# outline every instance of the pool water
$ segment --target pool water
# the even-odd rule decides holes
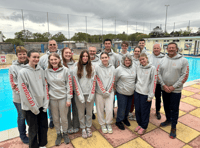
[[[0,132],[6,130],[17,127],[17,112],[13,103],[11,86],[10,86],[8,73],[8,69],[0,69]],[[187,81],[188,82],[193,80],[200,79],[200,58],[186,57],[188,59],[190,71],[189,72],[189,77]]]

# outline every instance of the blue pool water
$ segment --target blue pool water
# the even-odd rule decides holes
[[[17,112],[12,101],[12,92],[9,81],[8,73],[8,69],[0,69],[0,131],[2,131],[17,127]],[[200,58],[186,57],[188,59],[190,71],[189,73],[189,77],[187,81],[188,82],[193,80],[200,79]]]

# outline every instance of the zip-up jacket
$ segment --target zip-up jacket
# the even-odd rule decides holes
[[[95,67],[96,72],[97,82],[96,93],[100,94],[104,97],[106,98],[110,96],[110,94],[113,90],[113,86],[115,81],[114,69],[115,70],[114,66],[109,63],[109,65],[107,67],[102,64],[102,63],[101,61],[99,65]]]
[[[35,114],[39,114],[39,108],[43,107],[44,108],[43,111],[46,112],[49,103],[48,86],[44,76],[44,72],[40,66],[38,64],[35,69],[34,69],[27,64],[24,68],[19,71],[18,82],[19,89],[20,93],[21,103],[22,110],[29,110]]]
[[[133,65],[135,66],[139,66],[140,64],[139,59],[136,59],[133,54],[132,61]]]
[[[110,50],[112,51],[108,53],[110,58],[109,63],[115,67],[116,69],[120,64],[119,65],[120,62],[118,60],[118,53],[117,55],[114,51],[113,53],[113,49]],[[105,50],[102,51],[105,52]],[[102,53],[98,54],[101,55],[101,54]]]
[[[186,58],[185,58],[179,53],[178,52],[176,56],[171,58],[167,55],[162,59],[158,67],[158,80],[162,87],[162,90],[164,85],[171,86],[172,86],[176,89],[175,90],[171,92],[178,93],[180,93],[181,92],[183,88],[183,84],[187,81],[189,74],[189,64]]]
[[[122,64],[117,68],[115,70],[115,79],[116,91],[121,94],[126,95],[128,96],[133,95],[135,88],[136,71],[136,66],[131,65],[130,67],[127,67]]]
[[[121,52],[118,53],[118,59],[119,63],[121,63],[122,57],[127,54],[130,54],[128,51],[124,54]]]
[[[152,65],[156,68],[157,68],[159,64],[163,57],[164,59],[165,55],[165,54],[160,52],[160,53],[157,57],[153,52],[148,58],[150,63],[152,63]],[[157,79],[157,83],[160,83],[158,81]]]
[[[45,70],[48,66],[48,56],[49,56],[51,52],[49,51],[47,51],[47,53],[41,57],[40,58],[39,63],[38,63],[43,70]],[[61,51],[58,49],[56,52],[60,57],[62,59]]]
[[[141,66],[143,65],[138,66],[136,72],[137,70],[136,86],[136,87],[135,91],[139,93],[140,94],[146,95],[148,96],[148,100],[152,100],[154,96],[155,92],[157,78],[157,74],[156,69],[151,63],[145,66]]]
[[[55,71],[52,69],[48,69],[48,67],[45,71],[45,77],[47,81],[49,90],[49,95],[50,99],[55,100],[59,99],[63,99],[66,98],[67,100],[67,102],[71,102],[71,98],[73,97],[73,93],[72,78],[70,74],[70,70],[68,68],[64,67],[61,67]]]
[[[21,64],[17,61],[19,60],[14,60],[16,61],[13,61],[11,66],[9,68],[9,77],[11,86],[13,93],[13,102],[17,103],[21,103],[20,97],[19,95],[18,80],[18,74],[20,70],[24,67],[26,66],[23,64]]]
[[[92,67],[92,73],[91,78],[87,78],[87,76],[86,65],[83,65],[83,74],[81,78],[78,78],[77,73],[78,67],[76,66],[73,72],[73,78],[75,90],[75,92],[80,102],[83,103],[85,102],[84,95],[89,95],[87,101],[87,102],[91,102],[94,98],[95,94],[96,80],[96,73],[94,67]]]

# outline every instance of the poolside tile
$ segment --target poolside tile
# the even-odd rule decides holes
[[[195,94],[189,97],[194,98],[200,100],[200,94]]]
[[[181,95],[181,99],[187,97],[185,95]]]
[[[198,136],[200,135],[200,132],[197,131],[179,122],[178,123],[176,127],[177,129],[176,133],[177,137],[177,138],[186,143],[187,143],[194,139]],[[161,127],[161,129],[162,129],[168,133],[170,133],[171,129],[171,126],[166,126],[168,127]]]
[[[54,146],[50,148],[74,148],[72,144],[70,143],[66,145],[67,144],[63,143],[59,146]]]
[[[188,113],[190,114],[199,118],[200,118],[200,108],[196,108],[198,109],[191,111],[193,112]]]
[[[116,148],[154,148],[145,141],[139,137],[126,143],[122,145],[121,145],[118,147]]]
[[[8,137],[9,139],[14,138],[19,136],[19,133],[18,128],[11,128],[13,129],[9,129],[8,132]]]
[[[160,125],[160,123],[165,121],[166,119],[165,115],[161,113],[161,118],[159,121],[155,115],[156,111],[155,110],[151,110],[150,117],[149,121],[153,124],[157,126],[158,128]]]
[[[183,98],[181,101],[192,105],[198,107],[200,107],[200,100],[189,97],[185,97],[187,98]]]
[[[116,125],[112,125],[113,131],[113,133],[111,134],[105,134],[101,132],[103,131],[99,130],[99,131],[106,139],[113,147],[116,147],[125,143],[137,137],[137,135],[133,133],[129,130],[126,127],[125,130],[120,130]]]
[[[0,142],[0,148],[29,148],[29,146],[23,143],[19,137],[18,138],[14,138],[6,141]]]
[[[189,87],[193,87],[199,89],[200,89],[200,85],[198,85],[194,84],[196,85],[192,85]]]
[[[189,143],[189,145],[193,147],[194,148],[199,148],[200,146],[200,136],[198,136],[198,137]]]
[[[107,141],[106,140],[98,131],[94,131],[96,132],[93,132],[93,136],[89,138],[85,139],[81,137],[76,138],[72,140],[71,141],[71,142],[75,148],[112,148],[112,145]]]
[[[196,107],[191,105],[184,102],[180,102],[179,110],[180,108],[180,110],[188,113],[189,112],[195,109],[196,109]]]
[[[189,87],[184,87],[184,91],[185,90],[196,93],[200,92],[200,89],[192,87],[187,86]]]
[[[186,145],[181,148],[192,148],[192,147],[186,144]]]
[[[186,96],[190,96],[194,94],[196,93],[194,93],[183,89],[182,92],[182,94]]]
[[[185,143],[184,143],[178,139],[173,139],[173,141],[170,137],[169,139],[169,134],[165,132],[159,128],[158,128],[140,137],[143,139],[151,145],[156,148],[171,148],[169,147],[173,148],[175,146],[178,148],[179,146],[179,148],[185,145]]]
[[[196,130],[200,132],[200,125],[199,127],[200,123],[200,118],[194,116],[189,114],[188,114],[184,116],[183,115],[180,119],[179,117],[179,122],[180,122]]]
[[[4,130],[6,131],[1,131],[0,134],[0,142],[3,141],[8,140],[6,139],[10,139],[9,138],[8,130]]]

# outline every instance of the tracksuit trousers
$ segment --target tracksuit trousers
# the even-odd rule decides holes
[[[137,93],[135,90],[134,95],[135,111],[136,118],[138,125],[142,127],[143,129],[147,129],[149,121],[150,114],[151,102],[151,101],[149,102],[147,101],[148,97],[147,95],[144,95]]]
[[[86,127],[89,128],[92,126],[92,111],[94,104],[94,98],[91,102],[87,102],[88,96],[89,95],[84,95],[85,101],[84,103],[81,103],[78,98],[76,94],[75,96],[75,99],[78,110],[78,114],[79,118],[80,126],[81,129],[85,129]],[[85,113],[85,108],[86,110],[86,116]]]
[[[96,100],[95,100],[97,112],[98,121],[100,125],[106,125],[104,124],[110,125],[112,123],[113,117],[113,105],[114,95],[114,91],[111,92],[109,97],[105,98],[101,95],[97,93],[96,94]],[[106,117],[104,121],[104,107],[105,109]]]
[[[67,99],[65,97],[64,99],[52,100],[50,97],[50,106],[53,119],[53,121],[57,134],[61,132],[61,127],[59,126],[62,126],[63,132],[66,133],[67,133],[68,125],[67,115],[68,111],[68,106],[67,108],[66,103]],[[61,118],[61,123],[60,121]]]
[[[161,85],[159,84],[156,85],[155,94],[155,101],[156,113],[160,111],[161,105]]]
[[[165,112],[166,118],[167,121],[171,121],[171,124],[172,128],[176,128],[177,121],[179,116],[179,108],[181,96],[181,93],[167,93],[164,91],[162,91],[162,95],[164,108]]]
[[[26,120],[29,127],[28,138],[29,136],[29,148],[38,148],[46,145],[47,143],[47,137],[48,125],[47,112],[43,112],[43,107],[42,107],[38,110],[41,112],[37,115],[36,115],[30,111],[22,110],[22,112]]]
[[[133,95],[129,96],[121,94],[117,92],[116,91],[117,97],[117,101],[118,105],[117,116],[116,122],[121,122],[126,119],[127,119],[132,103]]]

